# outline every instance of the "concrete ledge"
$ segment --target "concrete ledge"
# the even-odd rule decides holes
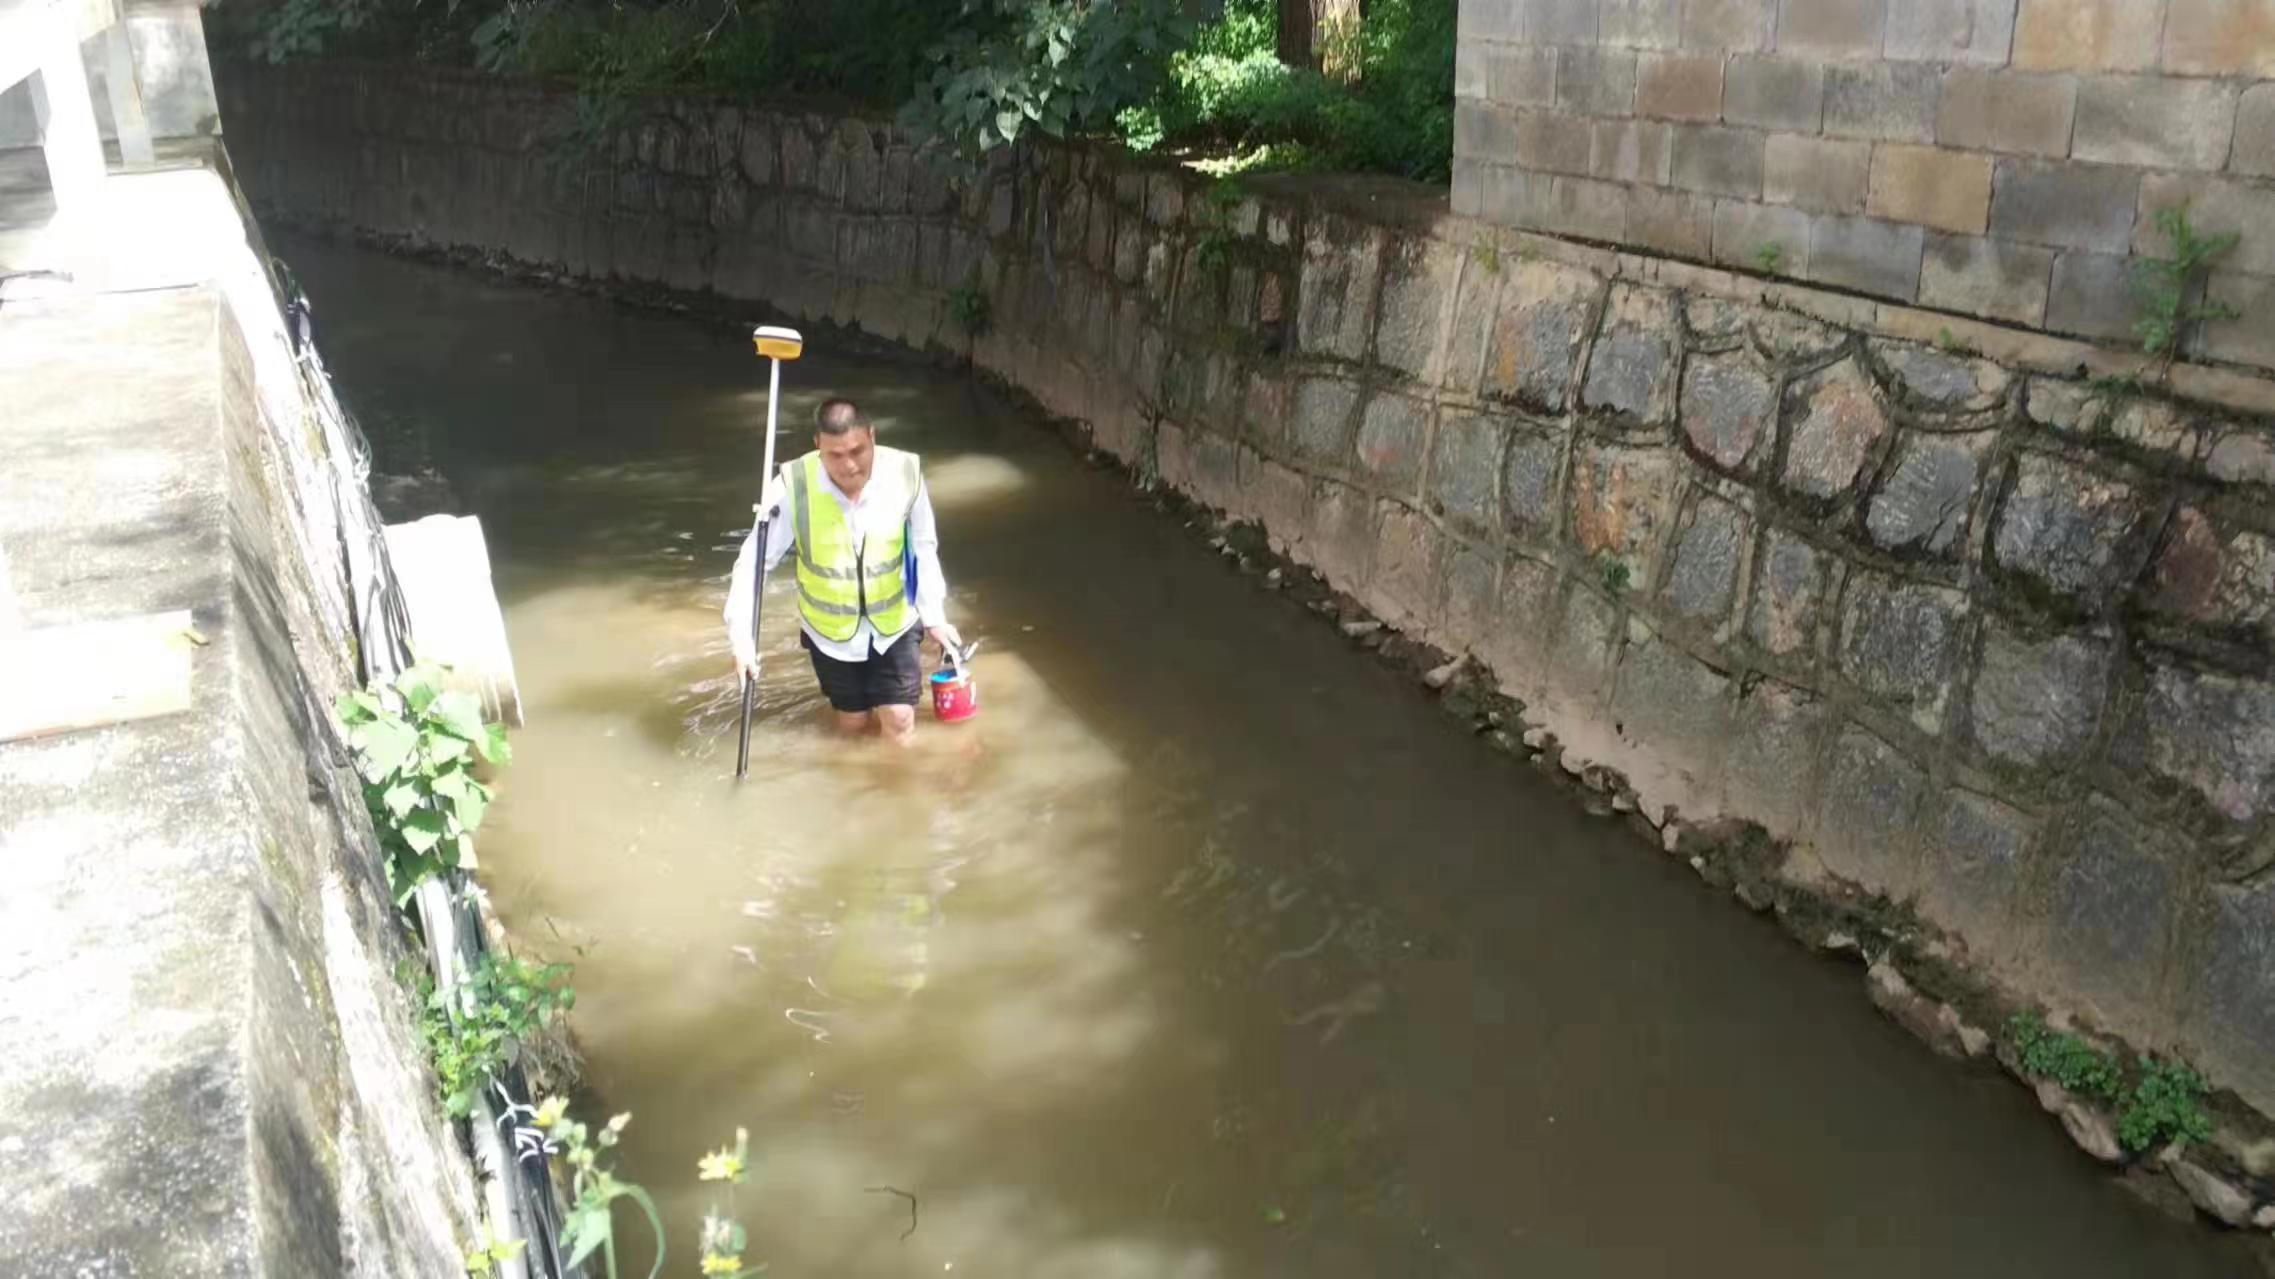
[[[272,425],[255,390],[254,358],[232,310],[212,288],[194,287],[130,295],[100,295],[0,306],[0,403],[9,407],[0,447],[0,543],[28,626],[187,608],[197,631],[190,712],[0,747],[0,859],[11,879],[0,908],[0,1200],[0,1273],[436,1275],[457,1273],[473,1195],[467,1166],[433,1104],[394,965],[404,953],[354,778],[333,746],[327,707],[353,671],[353,653],[319,601],[345,583],[317,581],[297,548],[315,514],[295,502],[292,451],[314,447],[298,419]]]

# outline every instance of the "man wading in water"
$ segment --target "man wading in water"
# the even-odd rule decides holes
[[[937,643],[961,649],[961,634],[944,619],[945,588],[934,516],[916,454],[876,445],[873,426],[850,400],[835,398],[823,402],[816,414],[815,451],[782,466],[779,480],[768,484],[763,503],[782,508],[768,528],[765,563],[770,571],[795,547],[802,640],[840,729],[853,734],[875,728],[897,743],[911,741],[922,679],[919,629]],[[733,568],[724,616],[739,674],[754,679],[758,670],[751,632],[752,591],[756,576],[755,526]],[[912,593],[906,576],[912,564],[916,578]]]

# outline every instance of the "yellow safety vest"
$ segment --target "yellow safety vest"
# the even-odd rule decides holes
[[[908,519],[922,482],[918,455],[879,446],[862,501],[900,512],[898,521],[865,541],[848,522],[846,511],[832,495],[818,451],[785,466],[794,515],[798,586],[802,619],[815,633],[838,643],[852,640],[866,615],[880,640],[890,640],[908,629],[913,616],[904,566],[908,544]]]

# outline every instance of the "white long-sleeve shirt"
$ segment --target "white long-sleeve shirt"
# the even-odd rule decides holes
[[[908,516],[908,536],[915,555],[918,577],[915,610],[918,624],[928,629],[945,623],[946,585],[938,554],[938,536],[927,487],[921,482]],[[751,612],[757,530],[755,526],[742,544],[731,575],[723,617],[734,654],[747,661],[752,657]],[[821,490],[840,505],[850,527],[865,540],[877,534],[890,534],[901,513],[871,499],[878,486],[865,486],[861,499],[848,499],[824,470]],[[851,640],[833,641],[816,633],[801,620],[801,628],[819,651],[840,661],[859,662],[889,646],[907,630],[880,636],[865,615]],[[770,573],[795,545],[795,511],[789,485],[769,485],[770,492],[780,487],[780,508],[768,528],[765,562]]]

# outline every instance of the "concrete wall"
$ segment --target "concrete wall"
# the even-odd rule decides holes
[[[119,234],[142,240],[145,276],[118,294],[52,284],[49,296],[0,305],[0,542],[23,623],[43,629],[186,609],[193,632],[165,637],[188,671],[187,711],[0,745],[0,1043],[0,1275],[427,1276],[461,1274],[461,1245],[474,1237],[474,1184],[458,1138],[437,1107],[399,966],[410,955],[330,706],[357,676],[343,509],[362,492],[353,462],[312,418],[277,307],[228,182],[215,172],[179,170],[111,178]],[[42,675],[98,689],[119,657]]]
[[[1774,273],[2064,333],[2131,339],[2136,258],[2170,255],[2154,214],[2190,201],[2198,227],[2244,233],[2212,277],[2210,294],[2243,314],[2205,329],[2192,354],[2275,368],[2275,79],[2275,7],[2258,0],[1461,0],[1454,208],[1502,223],[1753,268],[1776,245]]]
[[[1247,520],[1398,625],[1480,658],[1576,753],[1624,769],[1651,812],[1740,813],[1795,841],[1789,876],[1850,881],[1906,899],[1965,938],[1973,961],[2149,1044],[2181,1047],[2265,1109],[2275,1103],[2275,677],[2275,384],[2183,367],[2176,384],[2214,402],[2185,403],[2096,390],[2079,372],[2126,365],[2110,352],[1964,320],[1527,235],[1447,214],[1437,195],[1388,182],[1257,182],[1235,194],[1104,151],[1055,149],[957,181],[883,124],[707,101],[655,101],[595,148],[561,144],[567,95],[473,76],[329,65],[225,71],[222,87],[247,185],[271,215],[511,256],[567,275],[763,299],[797,320],[834,319],[913,344],[963,348],[949,294],[968,286],[989,296],[995,323],[970,352],[1143,470]]]

